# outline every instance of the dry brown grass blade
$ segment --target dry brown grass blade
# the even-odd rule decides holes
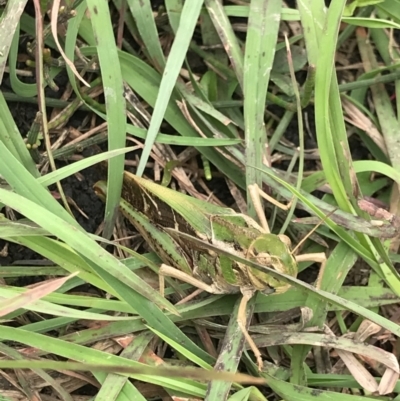
[[[68,280],[73,277],[80,273],[76,272],[64,277],[48,281],[37,286],[23,293],[12,298],[7,299],[0,301],[0,316],[4,316],[16,310],[34,302],[39,299],[57,290],[61,286]]]
[[[379,349],[380,353],[386,356],[387,363],[385,363],[385,358],[379,361],[386,366],[385,371],[379,384],[372,375],[350,350],[349,351],[335,348],[337,353],[353,376],[362,387],[374,394],[383,395],[392,393],[399,377],[399,367],[397,359],[392,353]],[[345,338],[351,338],[355,341],[360,342],[364,342],[371,336],[379,332],[383,329],[378,325],[365,319],[359,327],[356,333],[349,333],[343,336]],[[367,353],[363,353],[360,358],[363,362],[369,364],[368,352],[368,348],[372,350],[376,347],[366,344],[366,349]],[[371,359],[375,359],[373,355]]]
[[[385,142],[381,134],[373,122],[365,115],[352,103],[345,98],[342,98],[342,103],[344,110],[346,114],[345,120],[349,123],[358,128],[364,131],[372,140],[382,151],[385,155],[389,155],[388,154]]]
[[[336,350],[338,355],[344,363],[347,368],[356,381],[360,384],[362,388],[374,394],[378,393],[378,384],[372,375],[368,371],[355,357],[351,352],[340,350]]]

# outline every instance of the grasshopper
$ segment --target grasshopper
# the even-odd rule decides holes
[[[227,252],[258,263],[293,277],[297,276],[299,261],[314,261],[320,263],[322,271],[326,261],[325,253],[295,255],[291,250],[290,239],[284,235],[277,235],[270,233],[267,221],[262,210],[260,196],[287,210],[288,205],[281,204],[255,186],[250,187],[251,196],[260,219],[261,225],[248,216],[238,213],[231,209],[220,207],[175,191],[125,171],[120,208],[125,216],[136,228],[163,263],[159,270],[161,287],[163,288],[163,277],[171,277],[190,284],[199,289],[214,294],[225,294],[242,293],[242,298],[238,315],[238,324],[245,338],[255,355],[259,369],[263,366],[261,354],[248,332],[246,326],[246,311],[247,303],[257,291],[266,294],[285,292],[289,287],[287,283],[273,277],[266,272],[251,268],[245,264],[239,263],[226,256]],[[226,252],[220,254],[200,245],[202,241],[191,241],[187,235],[213,245]],[[104,184],[97,183],[94,190],[104,199]]]

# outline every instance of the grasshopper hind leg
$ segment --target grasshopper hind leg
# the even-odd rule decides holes
[[[209,285],[184,272],[166,264],[161,264],[159,271],[160,276],[166,276],[174,278],[192,285],[197,288],[212,294],[220,294],[221,292],[216,289],[214,285]],[[161,284],[161,279],[160,282]]]
[[[257,184],[252,184],[248,186],[248,190],[253,204],[261,224],[261,225],[267,233],[270,233],[269,225],[268,224],[261,201],[261,197],[266,200],[283,210],[289,210],[291,206],[292,202],[291,200],[288,204],[283,204],[261,190]]]
[[[258,367],[261,372],[263,365],[262,357],[260,352],[247,330],[246,325],[247,325],[246,310],[248,302],[254,295],[255,291],[249,288],[241,288],[242,298],[239,307],[237,321],[240,328],[245,338],[256,358]],[[206,284],[203,282],[191,276],[184,272],[166,264],[162,264],[159,271],[160,277],[167,276],[172,277],[192,285],[203,291],[214,294],[220,294],[221,292],[215,286]],[[160,284],[164,281],[160,279]]]
[[[263,363],[261,354],[253,339],[251,337],[246,327],[247,325],[246,311],[247,305],[249,301],[254,295],[255,291],[251,289],[241,289],[242,294],[242,298],[239,307],[237,321],[240,328],[246,340],[254,354],[256,358],[259,371],[261,371],[263,367]]]
[[[199,288],[176,303],[176,305],[180,305],[185,303],[191,300],[204,291],[211,292],[212,288],[199,281],[183,272],[168,265],[162,264],[159,271],[159,290],[160,294],[164,297],[165,293],[165,276],[176,278],[182,281],[187,282],[197,287],[199,287],[199,282],[203,287]]]

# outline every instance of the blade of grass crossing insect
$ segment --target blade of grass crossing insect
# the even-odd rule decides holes
[[[185,2],[182,11],[179,27],[174,40],[164,71],[153,113],[143,151],[140,160],[136,174],[140,176],[143,174],[146,165],[154,142],[158,133],[161,124],[182,65],[194,31],[203,3],[203,1],[194,2]]]
[[[398,335],[400,334],[400,327],[395,323],[355,303],[349,301],[336,295],[322,290],[318,290],[313,286],[293,277],[280,272],[264,265],[259,264],[227,251],[200,239],[189,235],[180,231],[179,236],[187,239],[194,243],[199,243],[203,248],[211,250],[223,255],[227,255],[230,259],[240,262],[252,268],[266,272],[274,278],[276,278],[294,287],[299,288],[313,294],[323,300],[341,308],[347,309],[368,319]]]
[[[124,147],[126,139],[126,117],[125,102],[123,94],[123,83],[117,48],[115,42],[109,7],[108,2],[99,2],[95,0],[87,0],[87,4],[91,17],[91,21],[93,30],[97,39],[97,52],[102,73],[105,100],[107,111],[108,133],[108,149],[112,150]],[[122,155],[111,159],[109,163],[108,181],[108,194],[105,215],[105,225],[103,231],[104,236],[108,238],[111,236],[117,213],[117,207],[120,196],[122,184],[122,172],[124,168],[124,158]]]
[[[274,58],[280,20],[281,1],[253,0],[250,5],[244,65],[244,77],[243,81],[244,91],[244,112],[246,147],[246,188],[251,184],[257,184],[262,188],[262,174],[260,170],[264,159],[266,134],[264,118],[267,89]],[[252,217],[256,217],[256,213],[251,201],[250,195],[248,192],[248,214]]]

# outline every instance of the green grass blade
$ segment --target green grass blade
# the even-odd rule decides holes
[[[352,208],[348,198],[352,198],[353,190],[351,187],[349,173],[350,169],[348,165],[350,161],[345,158],[345,153],[348,149],[346,132],[345,131],[337,84],[336,76],[334,76],[333,63],[335,51],[335,45],[339,28],[341,15],[346,1],[339,1],[332,4],[326,17],[323,21],[325,21],[324,34],[319,30],[320,39],[319,48],[324,50],[320,52],[317,62],[315,88],[315,109],[317,136],[323,168],[336,200],[341,209],[350,212]],[[328,92],[329,96],[325,96]]]
[[[108,3],[94,0],[87,0],[88,9],[90,13],[92,26],[97,42],[97,52],[101,69],[105,100],[107,112],[108,132],[108,147],[110,151],[125,146],[126,134],[126,118],[125,101],[123,93],[123,83],[121,69],[118,56],[110,14]],[[122,185],[122,177],[121,173],[124,168],[124,156],[118,156],[110,160],[109,164],[108,183],[108,192],[110,195],[107,199],[105,215],[105,224],[103,232],[105,237],[110,238],[116,218],[116,211],[120,196]]]
[[[250,10],[244,60],[244,76],[243,80],[245,133],[246,143],[246,185],[255,184],[262,187],[262,174],[260,170],[265,154],[265,148],[266,132],[264,122],[265,105],[267,90],[275,54],[275,44],[277,40],[280,20],[281,1],[253,0],[250,4]],[[256,213],[251,201],[250,193],[247,193],[248,213],[251,217],[256,217]]]
[[[71,343],[58,339],[31,332],[27,336],[27,332],[21,329],[2,326],[0,337],[4,340],[15,341],[38,349],[47,352],[51,352],[65,358],[84,363],[88,363],[102,365],[115,365],[143,369],[147,368],[153,370],[156,374],[157,368],[151,368],[144,364],[105,352],[91,348]],[[191,394],[198,396],[204,396],[205,386],[197,383],[195,381],[187,380],[183,383],[179,379],[141,374],[129,374],[129,377],[158,385],[178,391],[182,391],[189,388]]]
[[[221,347],[221,351],[216,363],[217,368],[221,367],[225,370],[231,372],[236,372],[241,358],[245,343],[245,339],[237,321],[239,308],[241,300],[240,297],[235,303],[227,329],[225,333],[224,340]],[[228,382],[216,381],[209,383],[207,391],[209,401],[210,400],[226,400],[233,384]],[[253,297],[247,305],[247,318],[253,314],[255,297]]]
[[[216,2],[212,0],[206,0],[205,3],[208,13],[217,31],[227,53],[238,82],[243,91],[244,69],[244,55],[239,42],[228,17],[225,13],[224,8],[220,2]]]
[[[143,46],[146,50],[151,58],[152,64],[158,71],[162,72],[165,65],[165,58],[161,47],[157,29],[154,18],[150,0],[137,1],[135,0],[128,0],[128,5],[137,27],[143,42]]]
[[[51,212],[58,216],[62,217],[65,221],[78,228],[79,226],[69,213],[54,199],[50,192],[43,188],[27,170],[16,160],[1,141],[0,144],[0,152],[2,156],[0,159],[0,173],[15,192],[37,204],[47,208]]]
[[[185,3],[181,15],[180,24],[173,43],[163,74],[163,78],[161,82],[150,125],[148,130],[148,134],[136,174],[141,176],[147,163],[152,147],[157,135],[170,99],[188,48],[199,16],[203,1],[198,1],[194,3]]]

